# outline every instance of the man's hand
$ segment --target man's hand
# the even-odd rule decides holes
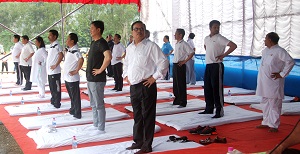
[[[56,65],[53,65],[49,67],[51,68],[49,69],[54,70],[57,66]]]
[[[100,70],[101,69],[93,69],[92,74],[95,76],[101,73]]]
[[[71,71],[69,73],[70,77],[71,76],[75,75],[79,72],[75,70]]]
[[[127,82],[130,86],[131,84],[128,79],[128,76],[127,75],[124,79],[126,83]]]
[[[144,81],[143,85],[149,87],[154,83],[157,81],[151,76],[152,77],[147,78],[145,82]]]
[[[226,56],[223,54],[221,55],[220,55],[216,57],[216,61],[223,61],[223,58]]]
[[[275,80],[278,78],[282,78],[280,74],[278,73],[272,73],[271,78],[273,78]]]
[[[180,67],[186,63],[186,61],[179,61],[178,64]]]

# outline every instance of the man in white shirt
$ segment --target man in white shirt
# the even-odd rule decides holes
[[[175,48],[173,60],[173,92],[175,97],[173,103],[173,105],[179,105],[178,108],[181,108],[186,107],[187,103],[187,98],[186,79],[186,62],[187,62],[193,57],[195,53],[193,49],[191,48],[187,42],[183,40],[185,33],[184,29],[182,29],[178,28],[175,33],[175,38],[177,41],[175,45]]]
[[[32,82],[30,82],[30,78],[32,62],[32,56],[33,56],[35,51],[34,50],[32,46],[29,42],[29,39],[27,35],[23,35],[25,36],[22,36],[22,42],[24,46],[23,47],[20,56],[20,65],[21,71],[24,75],[24,77],[26,81],[25,87],[21,89],[24,90],[31,90]]]
[[[262,52],[261,64],[259,70],[258,76],[257,83],[256,95],[263,97],[261,102],[263,114],[263,120],[261,124],[256,128],[270,128],[268,132],[277,132],[280,122],[280,118],[282,106],[282,99],[284,99],[284,82],[285,78],[289,73],[292,69],[295,63],[293,59],[288,53],[287,51],[278,45],[279,37],[275,32],[271,32],[266,35],[265,40],[265,44],[266,48]]]
[[[118,91],[122,91],[123,85],[123,77],[122,79],[123,68],[122,57],[125,52],[125,48],[123,44],[121,43],[120,42],[121,36],[119,34],[115,34],[114,37],[114,45],[112,53],[112,58],[111,63],[114,76],[115,85],[116,86],[112,89]]]
[[[194,68],[194,57],[196,56],[193,56],[186,64],[186,83],[191,85],[195,85],[196,83],[196,78]],[[196,50],[193,40],[195,36],[195,34],[194,33],[190,33],[188,38],[187,42],[191,48],[195,51]]]
[[[51,44],[50,45],[50,49],[48,49],[48,55],[47,59],[46,66],[48,77],[49,86],[51,93],[51,104],[56,108],[60,108],[61,104],[61,71],[60,62],[62,61],[63,57],[62,49],[61,48],[57,40],[58,36],[58,31],[54,30],[50,30],[48,36],[48,38]]]
[[[79,73],[78,73],[81,68],[83,64],[84,60],[81,54],[78,49],[77,42],[78,42],[78,38],[77,34],[73,33],[70,33],[66,41],[66,45],[68,46],[68,51],[66,52],[64,66],[64,77],[66,88],[70,97],[71,101],[71,107],[69,111],[70,114],[76,119],[81,119],[82,116],[81,111],[81,101],[79,84],[80,78]]]
[[[204,42],[204,47],[206,51],[205,60],[206,58],[206,66],[204,78],[204,93],[205,97],[206,107],[204,112],[200,112],[199,114],[213,114],[214,107],[216,107],[216,114],[211,118],[219,118],[224,116],[224,112],[223,107],[224,103],[223,84],[224,69],[223,58],[228,55],[236,49],[236,44],[226,38],[220,34],[219,35],[220,22],[216,20],[212,20],[209,24],[210,31],[210,35],[205,37]],[[225,52],[226,46],[229,46],[229,49]]]
[[[134,118],[133,135],[133,139],[134,143],[129,147],[125,148],[128,150],[137,149],[141,149],[135,154],[139,154],[152,152],[152,145],[154,134],[155,123],[156,109],[157,93],[156,80],[164,78],[168,69],[168,60],[163,54],[159,46],[153,42],[145,38],[145,32],[146,28],[143,22],[139,21],[135,21],[131,26],[132,34],[134,38],[134,42],[129,45],[126,49],[126,55],[124,61],[124,69],[123,76],[126,81],[130,84],[130,96],[133,109]]]
[[[14,64],[16,71],[17,80],[16,85],[22,85],[23,80],[23,76],[21,72],[19,64],[20,60],[20,56],[23,46],[24,45],[20,42],[20,36],[18,35],[14,35],[13,38],[13,42],[16,44],[13,46],[12,53],[12,60],[14,63]]]

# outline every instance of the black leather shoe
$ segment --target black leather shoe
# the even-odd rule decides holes
[[[202,111],[204,112],[200,112],[197,114],[213,114],[213,112],[212,112]]]
[[[135,143],[134,142],[131,146],[126,148],[126,150],[140,149],[141,149],[142,145],[139,145]]]
[[[30,90],[32,89],[26,88],[22,88],[21,90],[25,91]]]
[[[217,114],[212,117],[213,118],[221,118],[222,116],[218,114]]]
[[[117,88],[113,88],[112,90],[117,90]]]

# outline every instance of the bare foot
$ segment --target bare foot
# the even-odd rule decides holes
[[[256,126],[256,128],[269,128],[269,126],[265,125],[260,125]]]
[[[268,132],[272,132],[273,133],[278,132],[278,129],[276,128],[270,128]]]

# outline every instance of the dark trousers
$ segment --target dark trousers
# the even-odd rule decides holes
[[[48,75],[49,86],[51,93],[51,104],[52,104],[57,108],[59,108],[61,105],[61,77],[61,73],[58,74]]]
[[[157,94],[157,90],[156,83],[153,83],[149,88],[143,85],[143,81],[141,83],[133,85],[130,86],[130,94],[131,102],[133,109],[134,120],[133,133],[133,139],[136,144],[142,147],[142,149],[152,149],[152,145],[154,134],[155,126],[156,108]]]
[[[214,63],[212,64],[207,64],[206,66],[204,78],[204,91],[206,106],[205,112],[212,113],[213,113],[214,107],[215,105],[216,109],[216,114],[222,116],[224,113],[223,109],[224,103],[223,81],[224,71],[224,67],[223,63]]]
[[[115,85],[114,89],[121,90],[122,90],[123,86],[123,79],[122,75],[123,71],[122,66],[124,65],[120,62],[114,65],[112,65],[114,77]]]
[[[168,72],[166,74],[165,78],[163,79],[168,80],[170,79],[170,65],[169,63]]]
[[[73,115],[73,116],[77,118],[81,118],[82,117],[81,112],[81,99],[80,94],[79,81],[75,82],[69,82],[65,81],[66,88],[68,92],[69,96],[71,100],[71,107],[69,111],[69,113]]]
[[[25,81],[26,79],[25,89],[30,90],[31,88],[32,81],[31,83],[30,81],[31,67],[32,66],[20,66],[21,70],[21,71],[24,75]]]
[[[14,64],[16,72],[17,80],[16,84],[21,85],[22,85],[23,80],[23,76],[20,68],[19,62],[14,62]]]
[[[7,74],[8,72],[8,63],[6,62],[2,62],[2,75],[5,67]]]
[[[173,102],[173,105],[178,105],[186,107],[187,103],[187,96],[186,79],[186,65],[179,66],[178,63],[173,63],[173,91],[175,98]]]
[[[109,65],[107,67],[107,76],[112,77],[113,77],[114,73],[113,75],[113,71],[111,63],[109,63]]]

